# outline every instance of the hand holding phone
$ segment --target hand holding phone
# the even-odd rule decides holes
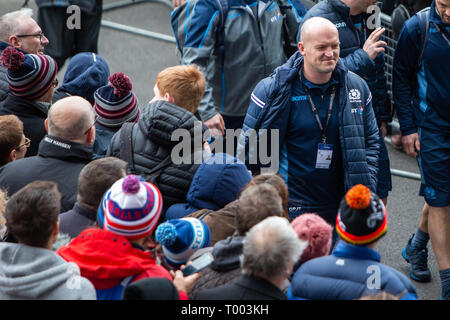
[[[183,276],[187,276],[200,271],[209,265],[214,261],[214,258],[210,252],[207,252],[198,258],[194,260],[182,270]]]

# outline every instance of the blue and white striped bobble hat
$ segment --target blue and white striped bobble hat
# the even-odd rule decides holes
[[[157,227],[155,235],[156,237],[156,241],[162,245],[164,255],[167,262],[173,267],[177,268],[184,264],[186,264],[190,256],[197,250],[209,246],[211,237],[208,225],[199,219],[188,217],[189,218],[173,219],[161,224]]]

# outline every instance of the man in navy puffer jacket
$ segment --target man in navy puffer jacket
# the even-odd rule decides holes
[[[383,203],[375,193],[371,193],[367,187],[358,185],[350,189],[342,200],[336,222],[336,229],[342,239],[338,244],[331,255],[309,260],[300,267],[294,275],[287,293],[288,298],[294,300],[301,299],[324,300],[351,300],[376,294],[383,291],[398,297],[402,300],[417,300],[416,290],[409,279],[400,272],[380,262],[380,255],[375,249],[375,244],[387,232],[387,216],[386,209]]]
[[[261,162],[253,166],[252,159],[255,146],[251,137],[251,133],[265,134],[263,129],[269,129],[271,137],[277,129],[280,137],[268,140],[270,146],[264,145],[264,139],[260,139],[259,148],[266,147],[272,151],[272,170],[277,170],[288,186],[289,194],[289,215],[291,219],[304,212],[316,212],[328,222],[334,225],[339,202],[346,191],[356,184],[363,184],[375,191],[379,146],[379,133],[371,104],[371,95],[366,83],[357,75],[347,70],[339,60],[339,40],[337,28],[326,19],[315,17],[300,30],[307,38],[303,38],[299,45],[300,52],[295,53],[284,65],[276,69],[271,76],[262,80],[256,87],[251,96],[251,101],[244,125],[243,132],[239,138],[238,155],[240,159],[245,159],[254,174],[261,168]],[[313,114],[311,100],[315,106],[318,117]],[[274,155],[278,146],[279,158]],[[279,161],[279,169],[274,163]],[[322,131],[319,126],[328,128]]]
[[[381,28],[375,30],[375,16],[370,16],[371,5],[376,5],[377,0],[326,0],[320,2],[308,11],[304,17],[303,24],[308,18],[319,16],[329,20],[338,27],[340,44],[340,59],[347,68],[360,76],[366,81],[373,96],[372,105],[380,132],[380,150],[378,162],[378,176],[376,192],[386,205],[388,194],[392,187],[389,158],[387,150],[383,140],[386,133],[386,124],[392,121],[392,108],[388,93],[385,69],[384,47],[386,43],[377,39],[385,30]]]

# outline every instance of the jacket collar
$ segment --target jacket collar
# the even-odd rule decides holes
[[[9,91],[7,96],[3,103],[4,107],[8,110],[13,110],[17,112],[29,113],[39,111],[39,113],[42,113],[42,116],[48,116],[49,104],[42,102],[38,102],[31,100],[25,99],[21,97],[17,97],[10,92]],[[35,109],[32,112],[31,109]]]
[[[283,293],[280,289],[268,281],[262,278],[249,275],[243,274],[235,280],[235,284],[242,287],[251,289],[255,291],[259,292],[264,295],[273,297],[274,299],[281,300],[287,300],[286,296]]]
[[[211,265],[211,269],[218,271],[231,270],[235,269],[240,267],[240,257],[242,253],[243,246],[243,242],[244,236],[234,235],[222,240],[218,241],[214,246],[212,252],[214,259]]]
[[[85,162],[87,163],[91,160],[93,151],[93,147],[73,142],[52,136],[46,135],[41,141],[39,146],[38,155],[42,157],[55,158],[67,161],[74,162]]]
[[[0,41],[0,51],[2,51],[8,47],[8,46],[12,46],[10,44],[3,41]],[[27,54],[29,53],[21,49],[16,47],[17,50],[25,54]]]
[[[327,0],[334,9],[334,11],[338,12],[341,16],[346,18],[350,16],[350,8],[344,3],[340,0]]]
[[[338,257],[349,258],[354,259],[371,260],[379,262],[381,261],[380,254],[375,250],[365,246],[360,246],[347,243],[341,240],[338,243],[335,249],[333,250],[332,255]]]
[[[82,204],[78,202],[76,202],[73,209],[76,213],[81,215],[93,221],[96,221],[97,211],[88,208]]]

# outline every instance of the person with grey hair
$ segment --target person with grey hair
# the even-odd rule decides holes
[[[58,100],[52,107],[45,122],[45,127],[48,133],[40,143],[37,156],[21,159],[7,164],[0,169],[0,187],[5,188],[10,196],[30,182],[37,180],[48,180],[56,182],[62,195],[62,212],[72,209],[76,201],[78,177],[80,172],[86,164],[91,161],[95,136],[95,117],[91,104],[81,97],[73,96]]]
[[[241,258],[242,275],[232,282],[228,284],[211,289],[201,291],[196,295],[196,300],[284,300],[287,299],[282,290],[287,279],[293,270],[293,266],[299,258],[306,247],[307,243],[300,240],[286,218],[280,217],[269,217],[252,227],[245,237],[243,244],[243,254]]]
[[[35,54],[44,54],[44,47],[49,44],[49,41],[42,32],[41,28],[32,17],[33,15],[33,10],[29,8],[23,8],[19,10],[7,13],[0,17],[0,55],[7,46],[12,46],[26,53]],[[0,65],[0,100],[4,99],[9,91],[7,79],[6,69]]]

